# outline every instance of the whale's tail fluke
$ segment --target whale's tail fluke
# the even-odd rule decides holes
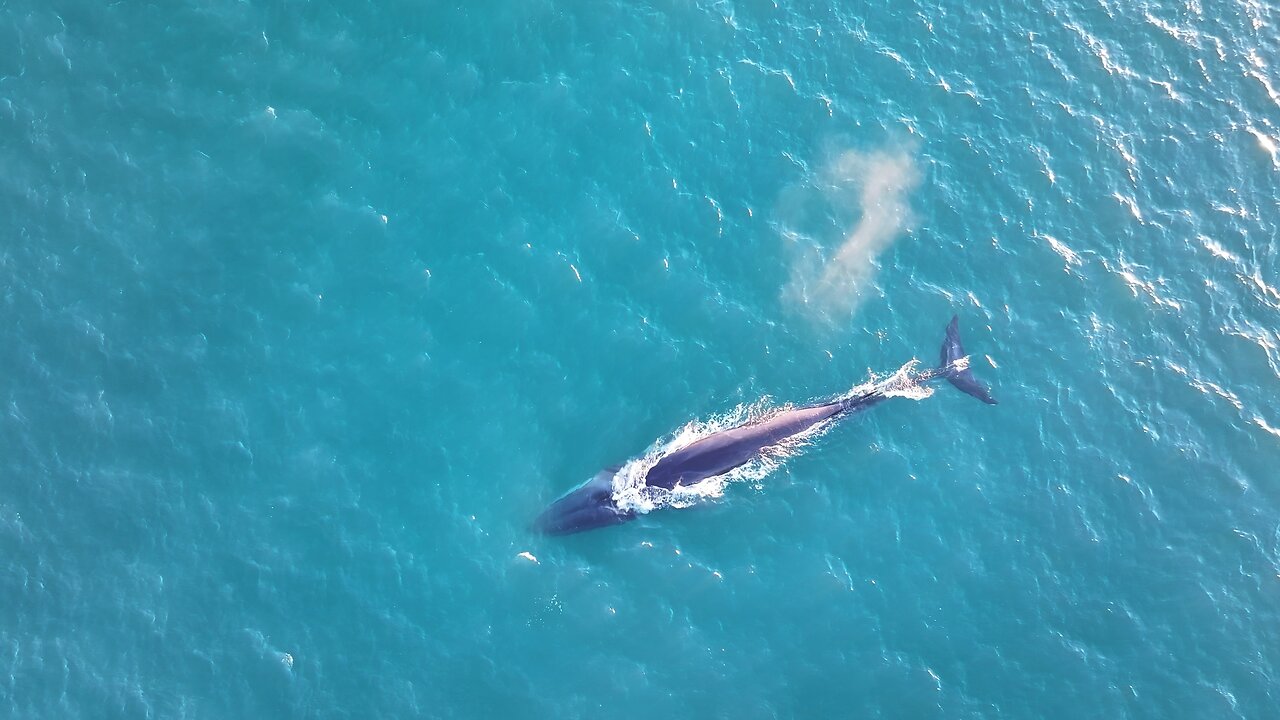
[[[998,404],[987,388],[976,379],[969,367],[969,362],[960,339],[958,327],[958,316],[954,316],[946,330],[946,337],[942,345],[939,372],[953,385],[958,389],[988,404]]]

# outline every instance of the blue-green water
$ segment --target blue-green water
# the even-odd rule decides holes
[[[1272,2],[839,3],[689,2],[624,3],[186,0],[167,3],[13,0],[0,5],[0,716],[20,718],[725,717],[1267,718],[1280,716],[1280,69],[1280,9]],[[692,420],[712,421],[766,395],[773,404],[828,396],[915,357],[932,360],[952,312],[1001,405],[989,408],[947,388],[922,401],[898,400],[839,426],[765,478],[730,484],[720,498],[569,539],[534,537],[526,526],[546,503],[607,465],[636,455]]]

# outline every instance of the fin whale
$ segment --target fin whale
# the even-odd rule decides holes
[[[888,389],[882,382],[856,394],[832,401],[781,411],[742,425],[712,434],[664,456],[648,469],[643,482],[650,487],[672,489],[678,486],[689,487],[709,478],[727,473],[759,457],[770,449],[823,423],[872,407],[889,398]],[[564,535],[626,522],[637,517],[635,512],[618,506],[614,496],[614,477],[622,466],[612,466],[601,471],[583,485],[554,502],[533,522],[533,529],[545,534]],[[947,327],[938,366],[912,375],[909,379],[916,385],[944,379],[958,389],[988,404],[997,404],[989,391],[972,373],[959,335],[957,315]]]

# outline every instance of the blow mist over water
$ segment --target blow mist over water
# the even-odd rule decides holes
[[[620,509],[644,514],[660,508],[688,508],[702,500],[720,498],[729,484],[745,482],[759,483],[787,460],[808,447],[842,418],[838,416],[820,423],[769,448],[759,457],[722,475],[709,478],[690,486],[677,486],[671,489],[646,485],[648,471],[663,458],[698,441],[723,431],[766,420],[777,413],[796,408],[794,404],[774,405],[768,397],[749,404],[740,404],[729,411],[704,420],[691,421],[667,437],[657,441],[642,455],[625,463],[613,477],[613,500]],[[920,400],[933,395],[933,388],[916,380],[916,370],[920,361],[914,359],[887,376],[878,377],[873,373],[871,377],[833,400],[845,399],[876,390],[888,397]]]
[[[913,225],[910,196],[920,183],[921,177],[912,147],[886,147],[869,151],[845,150],[834,155],[819,174],[818,183],[824,201],[839,217],[854,211],[856,220],[837,246],[829,248],[802,239],[794,234],[788,238],[798,245],[790,279],[782,294],[789,304],[804,309],[814,316],[834,321],[846,319],[874,292],[878,258]]]

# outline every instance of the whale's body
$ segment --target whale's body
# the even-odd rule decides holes
[[[649,487],[671,490],[680,487],[691,487],[707,479],[722,475],[759,458],[770,450],[825,423],[871,407],[889,398],[887,386],[876,385],[862,392],[828,402],[779,411],[737,427],[717,432],[664,455],[648,469],[643,482]],[[547,534],[568,534],[628,521],[635,517],[634,511],[620,508],[614,496],[614,476],[620,468],[612,467],[602,471],[585,484],[554,503],[535,521],[535,528]],[[947,329],[939,367],[915,374],[909,379],[915,384],[922,384],[945,378],[959,389],[989,404],[997,403],[971,373],[958,333],[958,319],[954,317]]]
[[[850,409],[844,402],[839,401],[778,412],[761,420],[712,434],[663,457],[645,474],[645,485],[670,489],[678,485],[688,487],[709,478],[724,474],[757,458],[766,450],[804,433]]]

